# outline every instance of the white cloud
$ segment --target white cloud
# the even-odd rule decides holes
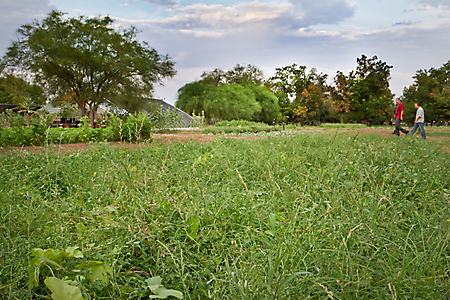
[[[226,30],[254,26],[267,25],[275,23],[279,23],[286,18],[294,22],[302,17],[292,13],[293,5],[286,3],[267,3],[256,1],[249,3],[242,3],[228,7],[220,5],[211,5],[197,4],[189,6],[172,8],[171,10],[175,15],[172,17],[160,21],[160,24],[182,29],[203,29]]]
[[[447,1],[449,0],[408,0],[414,3],[418,3],[420,5],[425,6],[436,7],[434,8],[439,7],[443,8],[448,7],[449,2]]]
[[[327,24],[333,24],[352,16],[356,6],[345,0],[331,0],[321,1],[320,5],[314,4],[310,1],[300,1],[284,3],[255,1],[247,3],[238,3],[233,6],[197,4],[182,7],[176,6],[168,9],[173,15],[167,18],[148,21],[148,23],[159,28],[166,28],[175,29],[190,35],[203,36],[220,36],[227,32],[234,31],[251,30],[268,31],[291,30],[296,30],[320,23]]]
[[[321,24],[335,24],[354,15],[356,8],[356,3],[345,0],[328,0],[322,1],[300,0],[290,0],[290,2],[296,6],[298,11],[303,11],[305,15],[304,19],[306,23],[310,25]]]

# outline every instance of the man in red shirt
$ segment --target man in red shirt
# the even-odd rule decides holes
[[[401,121],[403,121],[404,115],[404,106],[401,102],[399,98],[396,98],[397,108],[396,107],[395,120],[395,129],[393,133],[394,134],[398,136],[400,135],[400,131],[404,133],[405,134],[406,134],[410,131],[408,131],[404,129],[400,126]]]

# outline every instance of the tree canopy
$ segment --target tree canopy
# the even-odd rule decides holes
[[[403,100],[405,107],[405,120],[408,122],[413,122],[415,117],[415,112],[414,103],[419,103],[424,108],[425,112],[426,122],[441,121],[450,121],[450,61],[449,61],[439,68],[432,68],[428,70],[418,70],[414,76],[414,84],[404,89],[403,94]]]
[[[327,95],[326,96],[327,89],[326,80],[328,75],[322,73],[318,73],[315,68],[311,69],[308,73],[306,72],[307,66],[299,66],[296,64],[280,68],[276,68],[276,72],[274,76],[270,78],[267,83],[278,98],[281,110],[284,116],[288,116],[291,122],[303,122],[323,121]]]
[[[262,71],[251,65],[245,67],[238,65],[230,70],[225,72],[219,69],[216,69],[210,72],[205,72],[201,75],[202,79],[198,81],[190,82],[178,90],[178,98],[175,105],[189,114],[204,112],[207,119],[220,119],[225,120],[242,119],[270,123],[274,118],[278,116],[279,110],[277,97],[272,94],[267,88],[261,85],[264,79]]]
[[[16,77],[12,75],[8,75],[0,78],[0,103],[11,104],[17,104],[19,105],[25,101],[30,103],[33,105],[41,105],[45,104],[46,100],[42,90],[39,86],[31,84],[24,80],[20,78]]]
[[[140,42],[136,39],[137,29],[133,27],[119,31],[113,28],[113,19],[107,16],[91,18],[83,16],[76,18],[65,18],[65,13],[53,11],[42,22],[36,21],[31,24],[23,25],[18,31],[19,39],[11,45],[2,60],[2,72],[12,72],[33,76],[35,82],[44,88],[50,95],[77,103],[83,115],[88,111],[92,126],[95,118],[95,112],[100,104],[105,103],[131,110],[137,110],[145,105],[153,90],[154,84],[161,83],[164,78],[175,76],[174,64],[168,55],[162,56],[145,42]]]
[[[393,109],[392,94],[389,87],[390,73],[391,66],[375,57],[369,58],[362,54],[361,58],[357,58],[357,68],[348,75],[338,71],[334,79],[334,85],[327,84],[328,75],[320,72],[313,68],[307,73],[307,67],[295,64],[276,69],[276,74],[265,83],[273,92],[277,96],[283,116],[288,116],[291,122],[309,123],[331,121],[361,122],[371,124],[380,124],[392,118]]]

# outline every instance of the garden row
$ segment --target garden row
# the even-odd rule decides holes
[[[10,117],[9,126],[0,126],[0,146],[25,146],[51,144],[85,143],[94,142],[106,142],[125,141],[129,142],[146,141],[151,140],[152,133],[162,129],[176,127],[180,121],[178,116],[171,116],[170,120],[166,117],[162,117],[158,119],[146,116],[143,112],[135,116],[132,115],[120,116],[113,114],[108,115],[104,124],[101,128],[91,128],[87,117],[83,117],[79,128],[49,128],[49,124],[45,118],[37,117],[32,119],[29,126],[23,125],[23,117],[17,116]]]

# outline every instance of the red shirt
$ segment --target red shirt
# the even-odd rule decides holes
[[[402,119],[402,112],[404,111],[404,107],[403,103],[400,102],[397,106],[395,115],[395,119]]]

